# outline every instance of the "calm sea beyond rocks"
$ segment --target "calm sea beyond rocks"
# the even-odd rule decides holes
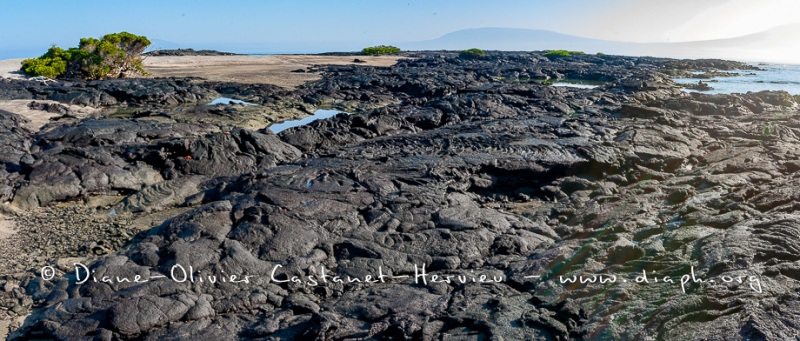
[[[0,212],[17,226],[4,239],[0,302],[11,340],[179,340],[795,340],[800,317],[800,107],[787,92],[711,95],[683,92],[670,78],[679,75],[753,68],[739,62],[588,55],[550,59],[537,52],[487,52],[485,56],[468,58],[456,52],[405,52],[395,66],[319,65],[295,72],[318,72],[322,78],[295,88],[183,78],[154,78],[83,81],[0,80],[0,101],[20,101],[52,116],[42,127],[32,128],[24,115],[0,110]],[[321,108],[350,112],[275,134],[266,129],[270,122],[308,115]],[[548,85],[559,80],[593,83],[598,88],[582,89]],[[256,104],[205,105],[220,96]],[[76,106],[98,109],[92,113],[77,112]]]

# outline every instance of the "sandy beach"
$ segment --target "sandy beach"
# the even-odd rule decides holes
[[[10,59],[0,60],[0,78],[19,79],[24,79],[25,77],[20,71],[21,64],[24,59],[22,58],[18,58],[16,59]]]
[[[319,79],[320,75],[316,73],[291,72],[295,70],[304,70],[313,65],[346,65],[351,64],[387,67],[396,63],[401,57],[393,56],[331,56],[309,55],[283,55],[255,56],[240,55],[236,56],[147,56],[144,61],[146,71],[151,72],[151,77],[201,77],[208,80],[247,83],[266,83],[288,88],[294,88],[307,82]],[[355,57],[367,63],[353,63]]]
[[[266,83],[288,88],[294,88],[307,82],[319,79],[320,75],[316,73],[291,72],[297,70],[305,70],[312,65],[364,65],[386,67],[394,64],[402,57],[392,56],[332,56],[310,55],[277,55],[259,56],[237,55],[235,56],[149,56],[144,59],[145,69],[150,73],[150,77],[200,77],[208,80],[247,83]],[[20,64],[24,59],[0,60],[0,77],[16,79],[25,78],[19,71]],[[354,63],[356,57],[366,63]]]

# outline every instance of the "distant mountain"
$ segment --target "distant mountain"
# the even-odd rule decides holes
[[[755,34],[735,38],[705,41],[670,43],[631,43],[601,40],[580,37],[544,30],[515,29],[511,28],[484,28],[460,30],[432,40],[397,45],[406,50],[459,50],[471,48],[490,50],[526,51],[559,49],[578,50],[590,53],[602,52],[608,54],[631,55],[643,55],[679,58],[719,58],[752,61],[791,63],[800,63],[800,23],[778,27]]]
[[[411,50],[459,50],[473,48],[479,48],[487,50],[525,51],[534,50],[545,50],[554,49],[581,50],[598,52],[623,43],[579,37],[546,30],[539,30],[504,28],[479,28],[475,29],[467,29],[453,32],[436,39],[426,41],[403,44],[398,44],[402,49]]]

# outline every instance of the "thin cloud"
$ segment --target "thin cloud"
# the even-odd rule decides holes
[[[754,2],[749,0],[731,0],[703,10],[699,12],[688,21],[666,32],[668,39],[672,41],[693,41],[732,38],[765,31],[780,26],[798,22],[797,13],[800,13],[800,2],[793,0],[770,0]]]
[[[701,1],[694,0],[652,1],[630,0],[615,0],[607,2],[602,2],[603,6],[592,8],[590,13],[579,11],[575,12],[577,16],[573,26],[564,28],[565,33],[594,38],[630,42],[684,42],[732,38],[760,32],[779,26],[797,22],[800,11],[800,2],[793,0],[765,0],[756,2],[748,0],[723,0]]]

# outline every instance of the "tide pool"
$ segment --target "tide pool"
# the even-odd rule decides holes
[[[290,128],[295,127],[306,125],[317,120],[329,118],[333,117],[340,113],[349,114],[349,113],[344,112],[336,110],[330,110],[320,109],[315,111],[313,115],[304,118],[299,120],[291,120],[273,124],[268,127],[269,130],[276,134],[282,131]]]

